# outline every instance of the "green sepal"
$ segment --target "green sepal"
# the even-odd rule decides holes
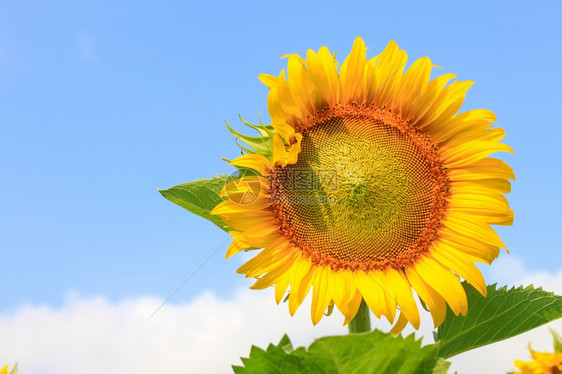
[[[553,337],[554,349],[555,353],[562,353],[562,337],[555,331],[551,329],[552,330],[550,330]]]
[[[444,321],[435,334],[436,342],[439,347],[439,355],[448,358],[472,349],[497,342],[517,335],[562,317],[562,297],[532,286],[513,288],[508,290],[505,286],[497,289],[495,284],[487,286],[487,297],[485,298],[467,283],[463,281],[463,286],[466,292],[468,301],[468,311],[466,316],[455,316],[449,307]]]
[[[225,175],[220,175],[211,179],[202,179],[178,185],[162,190],[158,189],[163,197],[193,213],[202,217],[210,221],[223,230],[228,231],[232,230],[221,218],[215,215],[211,215],[209,212],[225,199],[219,196],[222,189],[226,183],[229,176]]]
[[[268,137],[272,137],[275,131],[274,127],[271,125],[265,125],[261,120],[261,111],[258,115],[258,117],[260,124],[258,125],[250,123],[246,121],[239,115],[239,118],[245,125],[250,127],[256,130],[261,136]]]
[[[226,121],[226,124],[229,130],[236,138],[236,142],[243,152],[250,154],[259,154],[271,159],[271,154],[273,146],[273,136],[274,130],[271,125],[265,125],[260,121],[260,125],[251,124],[240,117],[240,120],[247,126],[257,131],[259,135],[256,137],[243,134],[235,130]],[[237,141],[239,140],[246,144],[248,147],[242,145]]]

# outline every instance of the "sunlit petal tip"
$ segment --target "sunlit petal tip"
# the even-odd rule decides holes
[[[282,58],[279,59],[289,59],[289,60],[293,59],[297,61],[302,64],[304,64],[307,62],[301,56],[295,53],[293,54],[286,54],[280,57]]]
[[[247,245],[241,242],[234,240],[230,245],[227,250],[226,252],[225,259],[227,259],[245,249],[249,248]]]
[[[396,335],[400,333],[406,326],[408,322],[408,320],[403,312],[400,312],[399,316],[396,322],[392,328],[392,329],[388,332],[394,335]]]
[[[272,88],[276,86],[278,78],[274,76],[267,74],[260,74],[258,77],[261,82],[269,88]]]
[[[396,41],[395,40],[391,40],[387,45],[384,50],[383,53],[388,49],[390,50],[394,49],[398,49],[398,45]]]
[[[291,292],[289,295],[289,312],[291,316],[294,316],[300,305],[300,301],[299,303],[297,297],[297,293],[295,290],[291,290]]]
[[[359,36],[357,36],[354,40],[353,47],[352,45],[352,50],[355,49],[366,49],[365,43],[363,39]]]

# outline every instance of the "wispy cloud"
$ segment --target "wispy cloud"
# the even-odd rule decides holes
[[[84,33],[78,34],[76,39],[79,52],[81,57],[87,60],[91,60],[96,59],[97,56],[95,52],[94,47],[93,41],[89,35]]]

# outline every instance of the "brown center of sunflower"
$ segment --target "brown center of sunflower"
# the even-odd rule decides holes
[[[330,266],[334,269],[368,270],[392,267],[399,268],[413,261],[428,248],[435,237],[446,207],[447,185],[446,172],[439,159],[436,148],[427,136],[384,108],[347,105],[328,109],[313,117],[299,129],[303,136],[298,163],[284,167],[275,167],[270,179],[270,201],[283,233],[315,263]]]

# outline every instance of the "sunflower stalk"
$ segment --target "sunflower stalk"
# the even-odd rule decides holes
[[[371,331],[370,315],[368,306],[364,300],[362,300],[359,309],[357,313],[348,326],[350,334],[358,333],[367,332]]]

